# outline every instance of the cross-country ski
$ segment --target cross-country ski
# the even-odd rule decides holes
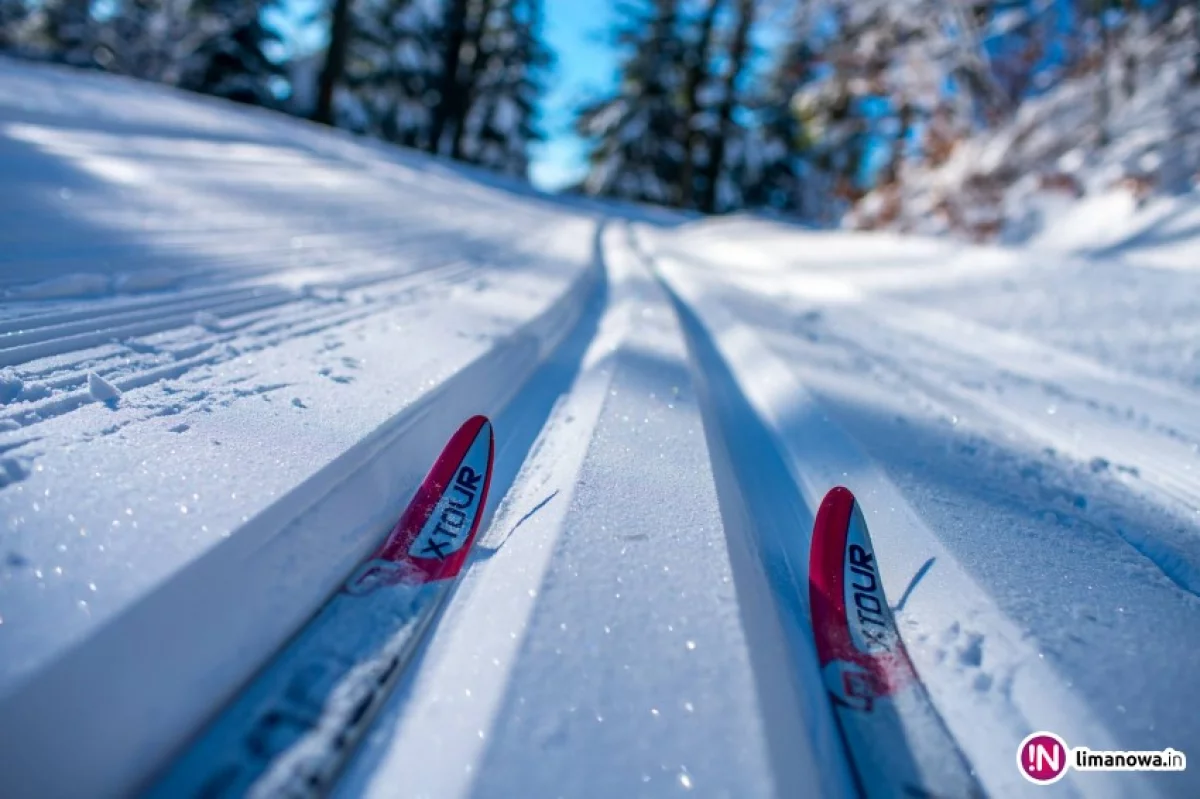
[[[253,680],[147,792],[147,797],[221,797],[325,796],[437,614],[471,552],[487,500],[494,450],[492,425],[486,418],[476,415],[455,432],[394,528],[375,554],[364,562],[277,658]]]
[[[829,694],[860,788],[866,797],[975,797],[983,795],[956,743],[938,715],[915,672],[899,634],[884,590],[877,560],[863,513],[851,491],[837,486],[827,494],[819,507],[814,525],[809,581],[812,626],[825,687]]]

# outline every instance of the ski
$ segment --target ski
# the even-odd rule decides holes
[[[892,797],[975,797],[984,795],[966,760],[930,700],[906,652],[885,596],[865,518],[852,492],[838,486],[827,493],[815,519],[810,555],[809,596],[815,641],[823,678],[861,793],[869,799]]]
[[[470,553],[486,505],[494,452],[492,425],[484,416],[470,418],[455,432],[384,543],[350,575],[339,590],[146,792],[149,797],[306,797],[326,795],[444,603]]]

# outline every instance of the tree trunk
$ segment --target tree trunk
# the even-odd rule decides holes
[[[458,78],[462,47],[466,38],[468,0],[449,0],[445,14],[446,48],[444,53],[438,103],[433,110],[430,132],[429,151],[435,154],[440,152],[441,141],[448,122],[454,121],[461,125],[462,106],[461,87]]]
[[[699,144],[703,141],[704,134],[695,127],[697,117],[700,111],[699,90],[708,73],[708,56],[715,24],[715,20],[722,0],[710,0],[709,6],[701,22],[698,41],[695,48],[693,63],[689,65],[685,89],[685,106],[684,125],[685,155],[680,182],[680,206],[687,209],[695,208],[695,161]]]
[[[1111,112],[1111,104],[1109,92],[1109,65],[1111,45],[1111,35],[1105,20],[1105,6],[1102,0],[1094,0],[1100,33],[1101,49],[1100,61],[1097,77],[1098,145],[1102,147],[1109,143],[1108,123]]]
[[[749,59],[749,34],[754,21],[755,0],[738,0],[736,26],[729,52],[729,61],[723,95],[718,110],[715,133],[708,162],[706,166],[706,181],[701,198],[701,210],[708,214],[716,213],[718,183],[722,168],[735,104],[736,89],[740,77]]]
[[[463,40],[463,44],[470,44],[473,57],[469,65],[466,80],[458,86],[459,98],[458,117],[453,134],[450,151],[451,157],[455,160],[463,160],[463,145],[466,118],[470,111],[476,97],[476,91],[487,55],[482,51],[483,37],[488,18],[494,9],[496,0],[480,0],[474,14],[468,14],[470,26],[464,25],[465,32]]]
[[[329,125],[333,125],[333,96],[336,85],[341,81],[344,71],[349,33],[349,12],[350,0],[334,0],[330,30],[330,40],[326,53],[326,58],[319,79],[317,103],[312,115],[313,121]]]
[[[1200,3],[1197,3],[1197,7],[1193,11],[1193,28],[1196,48],[1193,65],[1192,73],[1190,77],[1193,85],[1200,84]]]

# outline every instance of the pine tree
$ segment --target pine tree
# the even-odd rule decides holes
[[[29,15],[29,10],[24,0],[0,0],[0,51],[19,49],[23,43],[22,28]]]
[[[272,106],[279,104],[272,83],[282,79],[283,68],[268,55],[269,49],[280,46],[280,35],[264,21],[264,12],[275,0],[197,0],[192,8],[194,23],[203,36],[197,47],[189,54],[182,68],[179,83],[184,88],[251,105]]]
[[[430,126],[429,151],[433,153],[443,152],[447,125],[459,126],[467,109],[464,83],[460,76],[464,46],[468,41],[472,6],[488,5],[490,0],[446,0],[442,24],[442,59],[434,109]],[[482,13],[476,9],[477,17]]]
[[[189,15],[189,0],[122,0],[107,23],[115,57],[107,69],[124,74],[174,85],[179,83],[180,71],[189,52],[201,39]]]
[[[102,25],[93,17],[93,0],[45,0],[40,20],[33,35],[36,47],[55,61],[77,67],[106,69],[113,61],[114,55],[110,46],[105,41],[107,37]]]
[[[726,156],[730,140],[739,132],[733,129],[733,114],[737,106],[740,79],[747,67],[751,55],[750,32],[754,23],[755,9],[755,0],[736,0],[736,20],[727,56],[727,63],[721,84],[720,99],[715,112],[715,126],[711,149],[705,171],[705,179],[699,199],[700,209],[711,214],[718,210],[721,172],[726,165]]]
[[[762,158],[758,172],[746,176],[744,187],[746,205],[755,208],[768,208],[814,221],[831,222],[834,215],[830,201],[832,194],[826,175],[813,161],[813,133],[796,99],[804,87],[817,78],[817,57],[808,41],[803,36],[795,36],[782,48],[751,104],[758,121]]]
[[[684,104],[681,136],[686,145],[680,180],[680,205],[685,208],[695,208],[697,193],[699,176],[697,170],[702,152],[707,158],[713,144],[704,133],[705,123],[701,116],[704,109],[701,102],[701,91],[711,79],[712,48],[717,17],[722,7],[722,0],[708,0],[708,5],[704,10],[696,27],[696,34],[686,45],[684,55],[685,82],[683,97]]]
[[[617,8],[622,18],[614,33],[614,43],[624,52],[616,94],[581,108],[575,125],[580,135],[592,143],[589,172],[582,186],[587,193],[675,206],[683,202],[680,186],[687,146],[678,136],[687,127],[686,110],[680,101],[685,80],[682,67],[685,44],[680,32],[679,0],[653,0],[641,3],[623,3]]]
[[[341,84],[344,76],[351,32],[351,0],[334,0],[330,10],[329,39],[322,68],[319,75],[316,104],[311,118],[315,121],[326,124],[334,124],[334,94],[337,86]]]
[[[482,165],[507,174],[525,176],[528,167],[530,145],[544,138],[536,123],[538,101],[544,91],[543,73],[553,62],[553,56],[540,37],[541,0],[491,0],[481,10],[485,15],[475,23],[472,49],[465,90],[466,113],[456,125],[451,154],[456,158]]]
[[[436,84],[438,60],[437,43],[438,30],[421,5],[411,0],[358,0],[351,12],[345,71],[346,91],[362,109],[366,131],[385,140],[416,147],[427,147],[431,117],[429,96]],[[349,121],[339,119],[338,124],[351,127]]]

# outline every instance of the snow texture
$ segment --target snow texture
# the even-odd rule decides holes
[[[1081,202],[1060,242],[1005,249],[894,235],[812,231],[744,216],[697,223],[624,205],[543,197],[516,183],[263,113],[118,79],[0,61],[0,214],[0,539],[0,792],[5,796],[116,797],[145,786],[323,602],[388,531],[451,432],[474,412],[493,418],[497,446],[492,496],[473,559],[340,781],[339,796],[709,796],[854,796],[854,787],[816,665],[804,588],[811,519],[823,492],[841,482],[861,498],[898,625],[933,702],[990,796],[1037,795],[1015,768],[1016,743],[1039,728],[1093,748],[1195,750],[1200,726],[1188,702],[1200,619],[1200,275],[1194,265],[1196,202],[1186,195],[1131,210]],[[1065,796],[1196,795],[1196,770],[1179,774],[1071,774],[1055,790]],[[352,647],[357,675],[378,667],[380,629]]]

